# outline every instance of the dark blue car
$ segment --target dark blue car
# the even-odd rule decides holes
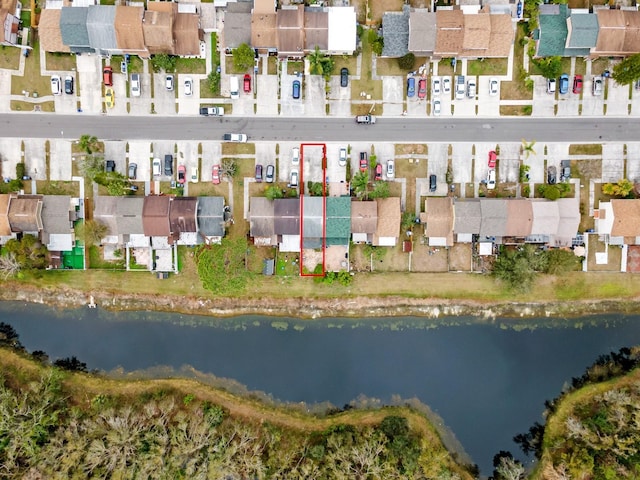
[[[407,97],[413,97],[415,94],[415,78],[413,77],[409,77],[407,81]]]
[[[300,81],[296,80],[293,83],[293,92],[292,92],[294,100],[295,99],[299,99],[300,97]]]
[[[564,94],[568,93],[569,85],[569,76],[566,74],[562,74],[560,78],[559,85],[559,92],[560,94]]]

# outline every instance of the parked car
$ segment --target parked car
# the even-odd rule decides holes
[[[251,91],[251,77],[249,74],[245,74],[243,78],[243,91],[246,93],[250,93]]]
[[[215,164],[212,168],[212,183],[215,185],[220,184],[221,179],[220,176],[220,166],[219,164]]]
[[[51,90],[53,95],[60,95],[61,93],[61,77],[58,75],[53,75],[51,78]]]
[[[174,76],[172,75],[167,75],[165,78],[165,84],[166,90],[171,91],[175,90],[174,89]]]
[[[114,90],[111,88],[106,88],[105,93],[105,104],[107,108],[113,108],[115,104],[115,99]]]
[[[135,163],[130,163],[129,165],[128,174],[128,178],[132,180],[134,180],[136,179],[137,169],[137,164]]]
[[[299,147],[294,147],[292,150],[292,165],[299,165],[300,156],[299,155]]]
[[[224,111],[223,107],[201,107],[199,111],[200,111],[200,115],[207,116],[222,116],[224,115]]]
[[[460,100],[464,99],[465,95],[465,77],[462,75],[460,75],[456,77],[455,96],[456,100]]]
[[[113,71],[111,66],[105,66],[103,70],[103,82],[106,87],[112,87],[113,85]]]
[[[248,138],[246,134],[238,133],[233,134],[229,133],[223,135],[223,139],[224,141],[235,142],[246,143]]]
[[[169,176],[173,174],[173,155],[169,154],[166,154],[164,158],[164,174]]]
[[[298,171],[296,170],[292,170],[290,176],[290,181],[289,186],[292,188],[297,188],[298,186]]]
[[[190,181],[193,183],[197,183],[199,180],[198,171],[198,167],[196,166],[192,166],[190,170]]]
[[[395,169],[394,160],[390,158],[387,162],[386,174],[387,178],[392,179],[394,178],[395,174]]]
[[[547,183],[551,185],[556,184],[557,178],[557,168],[554,166],[549,166],[547,170]]]
[[[583,79],[582,75],[575,75],[573,84],[573,88],[572,90],[574,94],[578,94],[582,93],[583,89]]]
[[[382,164],[381,163],[377,163],[379,164],[376,164],[375,171],[374,179],[375,181],[379,181],[382,180],[383,170]]]
[[[523,3],[522,1],[518,1],[517,6],[517,11],[516,9],[517,17],[518,19],[522,17],[523,11]]]
[[[488,157],[488,167],[491,168],[495,168],[496,166],[497,157],[497,153],[493,150],[489,152]]]
[[[561,171],[560,180],[564,182],[566,182],[570,180],[571,176],[571,169],[570,160],[561,160]]]
[[[441,91],[441,79],[438,77],[432,77],[432,95],[436,95],[434,96],[440,95]]]
[[[556,91],[556,79],[554,78],[550,78],[552,79],[548,79],[547,84],[547,93],[552,94],[554,94]]]
[[[429,191],[431,192],[435,192],[437,188],[437,177],[435,174],[431,174],[429,178]]]
[[[191,77],[187,77],[184,81],[184,92],[185,96],[191,96],[193,92],[193,81]]]
[[[160,176],[161,174],[161,162],[159,158],[154,158],[152,164],[152,173],[154,177]]]
[[[342,167],[346,166],[347,160],[347,149],[345,148],[341,148],[339,154],[339,166],[343,166]]]
[[[179,184],[183,185],[186,181],[186,168],[183,164],[178,166],[177,175],[177,180]]]
[[[342,68],[340,72],[340,86],[343,87],[347,87],[348,85],[349,72],[347,68]]]
[[[477,87],[475,78],[468,80],[467,87],[467,97],[471,99],[475,98],[476,96]]]
[[[115,161],[111,160],[107,160],[105,166],[105,171],[108,172],[115,172],[115,168],[116,166]]]
[[[407,97],[412,98],[415,94],[415,78],[413,77],[409,77],[407,81]]]
[[[494,96],[498,95],[499,89],[499,81],[495,78],[491,78],[489,82],[489,94],[490,96]]]
[[[496,170],[491,168],[488,172],[487,181],[487,190],[491,190],[496,188]]]
[[[446,93],[450,93],[451,89],[451,79],[448,77],[444,77],[442,81],[443,92]]]
[[[268,164],[266,170],[265,179],[267,183],[273,183],[275,178],[275,168],[273,164]]]
[[[419,80],[418,85],[418,98],[423,99],[426,97],[426,79],[423,78]]]
[[[366,152],[360,152],[359,170],[362,172],[367,172],[368,170],[368,156]]]
[[[131,96],[135,97],[139,97],[141,94],[140,75],[137,73],[133,73],[131,76],[131,84],[130,88]]]
[[[74,92],[74,80],[73,76],[69,76],[71,75],[65,77],[64,87],[65,93],[66,94],[73,94]]]
[[[263,178],[263,167],[261,164],[257,164],[255,168],[255,178],[256,182],[262,182]]]
[[[432,114],[435,116],[439,116],[441,113],[441,104],[440,100],[436,99],[433,101],[432,110]]]
[[[563,74],[560,76],[559,87],[559,92],[560,94],[564,94],[568,93],[569,87],[569,77],[567,74]]]
[[[294,80],[293,82],[292,95],[294,99],[299,99],[300,97],[300,95],[301,85],[299,80]]]
[[[598,96],[602,95],[603,91],[603,81],[602,77],[593,77],[592,89],[592,93],[594,96]]]

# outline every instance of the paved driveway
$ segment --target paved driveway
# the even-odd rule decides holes
[[[498,180],[504,182],[515,183],[519,181],[520,153],[521,144],[514,143],[499,144],[500,150],[498,166],[499,167],[498,174]],[[477,152],[477,145],[476,147],[476,154]]]
[[[27,164],[27,169],[31,172],[38,171],[38,177],[46,176],[46,164],[45,141],[41,139],[30,139],[24,138],[24,157]],[[3,162],[3,176],[14,178],[16,177],[15,168],[16,163],[21,160],[19,153],[15,156],[15,149],[9,161],[9,166]],[[50,140],[50,159],[49,180],[60,180],[58,172],[59,167],[53,163],[58,159],[53,157],[53,146],[57,140]],[[69,151],[69,163],[71,160],[71,155]],[[18,142],[18,153],[20,145]],[[5,153],[3,150],[3,158]],[[56,178],[54,179],[54,171]]]
[[[243,75],[235,75],[238,79],[239,89],[239,99],[232,99],[233,110],[232,114],[242,116],[252,116],[255,114],[254,107],[254,98],[253,87],[251,92],[247,93],[243,91]],[[252,80],[252,88],[253,86],[253,78]]]
[[[351,77],[347,87],[340,87],[340,75],[334,76],[336,75],[330,77],[330,90],[329,94],[330,114],[331,115],[348,117],[352,115],[351,110],[351,84],[352,86]]]
[[[257,99],[257,115],[276,116],[278,113],[278,75],[273,75],[262,74],[257,76],[257,84],[258,88]]]
[[[473,161],[472,150],[473,144],[469,143],[452,143],[452,159],[453,181],[456,183],[471,183],[473,180]]]
[[[532,116],[555,116],[555,100],[556,94],[551,94],[547,93],[547,79],[538,75],[530,76],[534,81],[533,101]]]
[[[198,115],[201,101],[200,96],[201,78],[205,77],[192,74],[186,75],[177,75],[176,84],[174,88],[177,90],[179,107],[178,108],[178,113],[186,115]],[[192,81],[192,95],[189,96],[185,95],[185,80],[190,77]]]
[[[263,166],[263,179],[266,175],[266,170],[268,165],[274,165],[274,167],[277,167],[275,146],[272,142],[259,142],[255,144],[256,151],[255,154],[255,164],[258,165],[259,164]]]
[[[159,158],[161,161],[161,175],[158,180],[167,181],[177,178],[177,164],[178,164],[175,151],[175,143],[172,141],[163,140],[165,141],[154,141],[151,145],[153,158]],[[164,175],[164,156],[170,153],[173,157],[173,175]],[[130,152],[129,158],[132,158]]]
[[[113,160],[116,165],[116,171],[124,175],[128,174],[127,173],[126,148],[126,141],[104,141],[105,153],[105,160]]]
[[[625,116],[629,115],[629,95],[631,86],[627,85],[619,85],[612,79],[606,80],[608,89],[606,104],[606,115],[617,116]]]
[[[326,114],[326,102],[325,83],[323,77],[319,75],[310,75],[306,77],[305,87],[306,89],[306,94],[304,98],[305,108],[305,116],[319,116],[324,117]]]
[[[154,95],[153,100],[155,112],[160,115],[172,115],[176,114],[176,90],[178,90],[177,79],[174,75],[174,90],[170,91],[166,89],[166,73],[158,73],[151,76],[154,83]]]
[[[346,180],[346,166],[339,166],[339,152],[341,148],[347,149],[347,144],[341,144],[331,143],[327,145],[327,170],[326,175],[331,182],[342,182]]]
[[[78,84],[75,77],[75,72],[56,72],[60,75],[62,84],[61,86],[63,94],[54,96],[55,112],[58,113],[69,114],[78,112],[78,103],[77,90]],[[65,78],[70,75],[74,78],[74,93],[70,95],[64,93]]]
[[[561,171],[560,164],[561,160],[568,158],[569,152],[569,143],[550,143],[546,145],[547,153],[546,160],[547,158],[547,167],[552,165],[556,167],[557,171],[557,180],[560,181],[560,175]],[[533,148],[537,151],[539,150],[543,151],[543,147],[537,145]]]
[[[300,148],[300,144],[291,142],[281,142],[279,145],[279,153],[278,157],[279,159],[277,173],[279,182],[280,181],[289,183],[290,178],[290,174],[293,168],[300,171],[300,165],[293,167],[291,159],[292,159],[292,149],[296,147]]]
[[[627,150],[627,178],[632,181],[636,182],[640,180],[640,143],[632,142],[626,142]]]
[[[406,87],[406,78],[399,76],[384,76],[382,80],[383,111],[385,115],[397,116],[402,114],[404,110],[404,99]],[[413,99],[407,99],[408,103]]]
[[[221,164],[221,142],[216,142],[207,141],[202,143],[201,166],[202,173],[201,174],[202,181],[210,182],[211,178],[212,168],[214,164]]]
[[[285,72],[286,63],[283,63],[283,72],[280,79],[280,91],[281,115],[286,116],[298,117],[305,114],[304,93],[305,95],[305,84],[303,76],[290,75]],[[302,98],[298,99],[293,99],[292,93],[293,83],[294,79],[301,82],[301,94]]]
[[[143,141],[135,140],[133,141],[129,141],[129,151],[127,168],[126,172],[128,172],[128,165],[131,163],[137,163],[137,176],[136,180],[141,181],[149,181],[151,178],[151,142],[142,140]],[[155,150],[155,141],[154,143],[154,152]]]
[[[474,181],[474,183],[478,184],[487,179],[488,173],[488,151],[495,150],[496,146],[495,143],[475,143]],[[499,158],[499,167],[502,167],[503,159],[502,153]],[[499,175],[498,181],[504,181],[500,173]]]
[[[605,182],[616,182],[624,177],[624,145],[619,143],[613,144],[602,144],[602,180]]]
[[[523,164],[529,166],[529,176],[530,182],[537,183],[542,183],[546,182],[545,163],[545,157],[544,153],[546,144],[536,143],[529,155],[523,154]],[[522,144],[516,144],[519,150]],[[504,145],[505,144],[501,144],[501,151]],[[559,167],[559,160],[558,162],[557,161]]]
[[[305,146],[303,151],[301,147],[300,157],[301,155],[301,165],[303,169],[303,174],[300,181],[305,183],[309,181],[316,182],[323,182],[322,157],[323,159],[322,147],[318,146]]]
[[[493,96],[489,95],[489,84],[492,77],[484,76],[478,76],[478,115],[483,116],[496,117],[500,115],[500,94]]]
[[[149,115],[151,112],[151,105],[152,101],[151,92],[151,74],[139,73],[141,85],[139,97],[133,97],[130,93],[129,99],[130,109],[129,113],[132,115]],[[129,84],[129,90],[130,88],[130,82],[131,74],[128,78]],[[115,72],[113,77],[116,77]]]
[[[636,116],[640,116],[640,89],[637,89],[633,88],[632,91],[632,95],[631,104],[632,106],[631,111],[631,115]]]
[[[449,144],[445,143],[429,143],[428,148],[429,156],[427,166],[426,178],[433,174],[437,175],[437,187],[435,192],[428,192],[429,195],[442,196],[447,194],[448,186],[446,182],[446,174],[448,163],[448,150]]]
[[[76,55],[77,78],[76,87],[80,94],[81,109],[85,112],[95,114],[102,112],[102,63],[100,57],[95,55]]]
[[[57,139],[49,140],[49,154],[50,180],[70,181],[72,178],[72,154],[71,150],[72,143],[67,140]],[[40,169],[38,166],[38,172]]]
[[[128,109],[127,86],[126,76],[122,74],[116,74],[114,71],[113,78],[113,84],[112,88],[114,92],[114,107],[110,109],[104,106],[105,111],[109,114],[124,115],[128,115]]]
[[[15,178],[16,174],[16,164],[22,159],[21,152],[21,139],[11,138],[0,138],[0,157],[2,161],[2,178]],[[46,169],[38,167],[37,162],[33,162],[31,158],[25,156],[26,170],[28,175],[38,179],[46,179]],[[35,139],[25,139],[25,150],[28,143],[35,142]],[[36,176],[34,168],[37,168],[37,176]],[[37,148],[35,146],[31,148]]]
[[[184,165],[186,169],[186,181],[184,187],[184,195],[187,196],[188,192],[189,183],[198,183],[202,177],[201,174],[199,162],[198,147],[199,141],[180,141],[176,143],[178,148],[177,159],[177,165]],[[197,169],[197,178],[196,182],[192,182],[191,177],[193,168]]]
[[[571,85],[568,93],[563,95],[559,95],[558,99],[557,108],[557,116],[577,116],[579,112],[581,96],[580,94],[573,94],[571,89],[573,85]]]
[[[582,116],[602,116],[604,108],[604,95],[594,96],[592,94],[593,76],[584,80],[582,107]]]
[[[472,117],[476,116],[476,99],[470,99],[465,96],[462,100],[452,100],[453,106],[455,116]]]

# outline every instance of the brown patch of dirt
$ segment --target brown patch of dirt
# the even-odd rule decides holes
[[[414,154],[423,155],[427,154],[427,144],[395,144],[395,155],[412,155]]]

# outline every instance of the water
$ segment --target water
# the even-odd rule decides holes
[[[181,366],[190,365],[198,370],[237,380],[252,390],[264,391],[283,401],[312,403],[326,401],[341,406],[362,394],[388,402],[394,393],[404,398],[417,397],[440,415],[484,473],[490,474],[493,455],[501,449],[519,453],[511,437],[526,430],[535,421],[542,421],[543,401],[555,397],[573,376],[579,376],[598,355],[640,343],[640,317],[609,315],[581,321],[598,326],[519,331],[484,325],[449,326],[430,329],[416,328],[384,329],[384,321],[373,320],[365,327],[340,319],[304,323],[286,319],[248,317],[219,321],[219,327],[202,325],[212,319],[168,314],[138,312],[113,314],[98,309],[58,312],[39,306],[0,304],[0,320],[13,324],[27,350],[44,350],[53,359],[75,355],[92,369],[111,370],[120,366],[127,370],[144,369],[158,365]],[[415,319],[392,319],[393,324],[424,323]]]

